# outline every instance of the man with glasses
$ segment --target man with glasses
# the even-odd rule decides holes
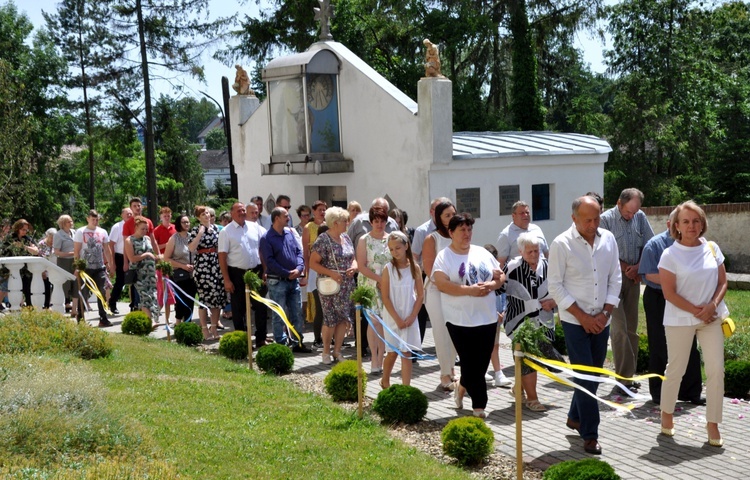
[[[613,234],[617,242],[622,279],[619,305],[612,311],[611,332],[611,343],[616,374],[627,378],[632,377],[636,372],[639,338],[637,333],[638,321],[638,306],[640,299],[640,284],[641,278],[638,272],[642,252],[646,242],[655,235],[644,212],[640,210],[644,197],[642,192],[635,188],[628,188],[622,191],[615,207],[604,212],[601,216],[601,228],[608,230]],[[637,391],[641,384],[630,381],[621,382],[632,390]]]

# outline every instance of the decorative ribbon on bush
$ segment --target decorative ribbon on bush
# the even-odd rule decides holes
[[[272,300],[261,297],[255,290],[251,290],[250,293],[251,298],[267,306],[281,318],[288,329],[298,340],[299,344],[302,342],[302,338],[300,334],[296,331],[287,318],[286,314],[281,306],[277,303]]]
[[[95,282],[92,277],[91,277],[83,271],[79,271],[79,274],[82,280],[85,285],[99,300],[102,304],[104,309],[109,315],[113,314],[109,308],[109,305],[105,297],[102,293],[98,288]],[[87,302],[83,302],[84,304]]]
[[[524,363],[531,368],[538,372],[559,383],[572,387],[593,398],[615,409],[628,411],[633,409],[634,405],[623,405],[603,399],[590,392],[581,386],[562,378],[555,374],[541,367],[539,364],[555,369],[560,370],[567,375],[582,380],[609,384],[618,386],[629,396],[635,399],[646,399],[646,396],[640,396],[633,392],[624,385],[613,378],[609,378],[581,373],[574,370],[600,374],[625,380],[630,380],[634,381],[657,377],[665,380],[664,376],[656,374],[649,374],[636,376],[631,378],[623,377],[609,370],[602,368],[584,365],[568,364],[563,362],[541,358],[530,354],[526,354],[520,353],[525,356]]]
[[[373,310],[358,305],[356,308],[361,310],[372,330],[378,338],[382,340],[390,350],[394,351],[397,355],[403,358],[416,358],[420,360],[432,360],[436,359],[436,356],[423,353],[419,353],[421,349],[402,340],[400,338]],[[396,346],[387,341],[383,336],[381,336],[375,326],[374,322],[370,319],[371,314],[383,327],[384,331],[390,334],[391,336],[400,340],[400,345]],[[405,346],[411,357],[407,357],[403,352]]]

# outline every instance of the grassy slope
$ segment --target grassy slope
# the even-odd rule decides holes
[[[361,421],[329,400],[301,392],[287,381],[247,371],[247,366],[216,357],[208,356],[178,345],[117,335],[115,339],[117,349],[111,358],[93,361],[92,365],[105,379],[110,408],[120,410],[139,422],[150,435],[160,451],[154,454],[175,464],[180,474],[201,479],[248,478],[387,478],[400,477],[423,478],[469,478],[465,472],[443,465],[390,437],[384,429],[367,417]]]

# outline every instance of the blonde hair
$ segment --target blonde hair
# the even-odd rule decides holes
[[[329,228],[333,228],[334,223],[338,221],[346,221],[349,219],[349,215],[348,211],[343,209],[344,208],[334,206],[326,209],[325,216],[325,223]]]
[[[67,225],[67,222],[73,222],[73,220],[71,216],[66,214],[62,214],[57,220],[57,224],[60,229],[64,229],[65,225]]]
[[[673,211],[674,219],[670,224],[670,235],[676,240],[680,240],[681,234],[678,229],[679,221],[679,216],[684,209],[690,210],[698,214],[700,218],[702,227],[699,236],[703,236],[706,232],[708,227],[705,213],[694,201],[690,200],[679,204]]]
[[[407,235],[401,231],[397,230],[390,233],[387,238],[387,243],[394,241],[398,241],[406,246],[406,258],[409,263],[412,278],[416,279],[418,274],[420,276],[419,268],[416,264],[409,239]],[[400,280],[402,277],[396,262],[395,258],[391,258],[391,262]]]

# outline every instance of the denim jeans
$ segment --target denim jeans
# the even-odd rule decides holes
[[[570,363],[598,367],[602,367],[606,357],[609,334],[609,326],[598,334],[589,334],[579,325],[566,322],[562,322]],[[580,436],[585,440],[598,439],[598,426],[600,422],[600,418],[598,401],[576,389],[573,395],[568,415],[569,419],[580,423]],[[575,379],[575,383],[583,387],[591,393],[596,394],[599,382]],[[583,372],[589,375],[597,375],[589,372]]]
[[[267,282],[269,298],[279,304],[286,314],[289,321],[300,336],[302,336],[303,321],[301,307],[301,294],[298,280],[274,279],[268,279]],[[288,338],[284,328],[285,325],[282,319],[274,311],[272,319],[274,340],[276,343],[289,344],[294,344],[301,343],[301,339],[294,338]]]

